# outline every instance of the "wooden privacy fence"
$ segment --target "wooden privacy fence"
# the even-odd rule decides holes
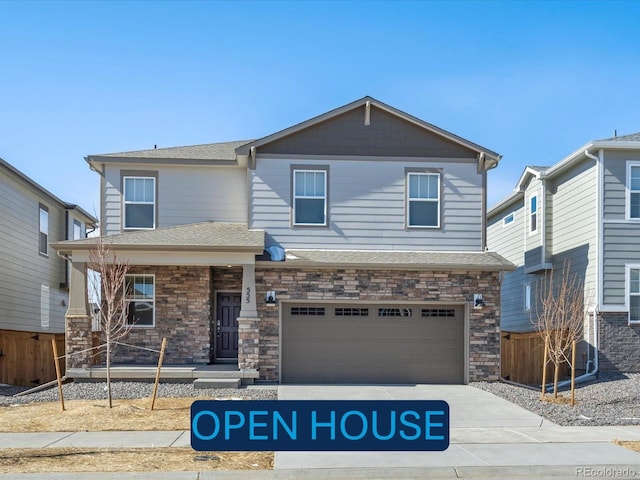
[[[538,332],[523,333],[502,331],[501,336],[501,375],[504,379],[519,383],[530,385],[540,385],[542,381],[542,368],[544,352],[544,341]],[[570,371],[568,364],[564,363],[559,368],[560,379],[568,378]],[[553,379],[554,367],[552,363],[547,363],[547,379]]]
[[[24,386],[36,386],[56,379],[56,374],[51,340],[55,339],[59,355],[64,355],[65,347],[65,337],[63,333],[57,334],[38,333],[4,330],[0,330],[0,383]],[[65,371],[64,359],[61,359],[61,371]]]

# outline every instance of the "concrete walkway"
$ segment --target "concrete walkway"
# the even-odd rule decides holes
[[[279,398],[284,400],[303,399],[360,399],[364,400],[389,399],[447,400],[451,413],[450,448],[443,452],[277,452],[274,471],[234,472],[230,471],[204,472],[129,473],[103,474],[10,474],[1,478],[32,479],[38,478],[55,479],[173,479],[182,480],[233,479],[358,479],[477,478],[557,478],[640,478],[640,454],[612,444],[613,439],[640,441],[640,427],[561,427],[493,395],[468,386],[374,386],[279,386]],[[190,432],[184,431],[135,432],[0,433],[0,448],[110,447],[131,448],[190,447]]]

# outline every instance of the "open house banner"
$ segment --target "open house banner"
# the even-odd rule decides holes
[[[402,400],[376,401],[306,401],[280,400],[258,401],[204,401],[194,401],[191,407],[191,447],[198,451],[445,451],[449,445],[449,406],[445,401],[435,400],[406,401]]]

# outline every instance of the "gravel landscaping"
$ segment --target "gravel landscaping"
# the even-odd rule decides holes
[[[194,389],[193,383],[161,383],[158,388],[158,398],[199,397],[226,399],[231,398],[257,400],[268,400],[277,399],[277,389],[273,386],[252,386],[247,388],[233,389]],[[23,387],[0,385],[0,406],[15,404],[24,404],[34,402],[55,402],[59,401],[57,386],[43,391],[21,396],[14,395],[27,389]],[[80,382],[78,383],[70,383],[63,385],[63,393],[65,400],[94,400],[107,399],[106,382]],[[118,381],[112,383],[112,395],[114,399],[131,399],[151,397],[153,389],[153,383],[147,382],[128,382]]]
[[[470,385],[500,397],[540,415],[554,423],[565,426],[573,425],[577,426],[640,425],[640,373],[601,373],[596,381],[576,385],[575,397],[577,402],[574,408],[568,405],[540,401],[540,391],[535,391],[524,387],[503,383],[476,382]],[[562,395],[568,397],[570,393],[567,387],[560,390]]]
[[[539,401],[540,392],[520,386],[499,382],[474,382],[472,386],[491,393],[529,410],[559,425],[640,425],[640,373],[602,373],[596,381],[576,385],[576,406]],[[260,385],[237,389],[194,389],[192,383],[164,383],[159,385],[158,397],[200,397],[224,399],[232,398],[260,400],[268,400],[277,399],[277,388],[272,385]],[[0,406],[38,402],[54,402],[59,401],[57,387],[23,396],[15,396],[26,388],[0,385]],[[70,383],[63,386],[65,400],[93,400],[106,399],[106,382],[89,383]],[[153,384],[146,382],[126,382],[118,381],[112,383],[113,399],[130,399],[151,397]],[[569,389],[565,388],[560,390],[563,396],[569,396]]]

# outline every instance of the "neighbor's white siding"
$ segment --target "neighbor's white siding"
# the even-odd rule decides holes
[[[151,175],[157,174],[156,190],[157,211],[156,228],[210,221],[237,223],[247,223],[247,204],[246,169],[229,167],[165,166],[156,167],[128,164],[125,168],[110,166],[105,167],[103,222],[105,234],[122,233],[122,213],[122,170],[142,174],[146,171]]]
[[[373,160],[369,161],[347,160],[316,160],[266,159],[258,157],[256,169],[250,171],[251,204],[250,209],[250,227],[268,231],[267,243],[275,243],[289,249],[302,248],[401,250],[477,251],[482,248],[482,176],[477,173],[476,161],[427,161]],[[328,167],[328,227],[291,227],[291,165],[307,165],[311,167]],[[442,180],[440,229],[405,228],[405,207],[406,203],[405,168],[442,168]]]

